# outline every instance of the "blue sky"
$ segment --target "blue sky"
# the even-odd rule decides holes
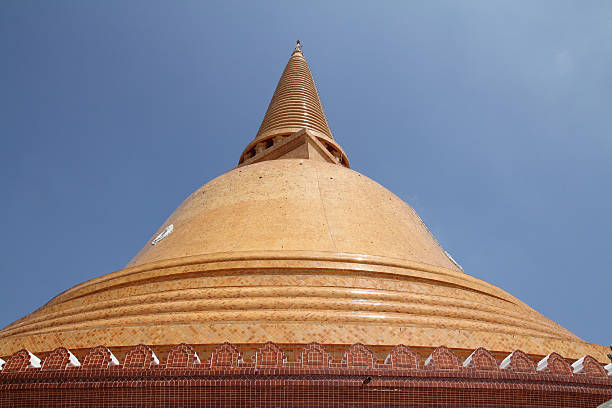
[[[0,311],[0,327],[36,309],[58,293],[81,282],[122,268],[177,206],[196,188],[233,167],[256,132],[296,39],[301,40],[334,135],[349,156],[352,168],[381,183],[414,207],[445,249],[472,275],[499,286],[588,341],[604,344],[612,342],[609,302],[612,286],[612,3],[572,1],[284,2],[124,1],[5,1],[0,2],[0,210],[3,214],[0,259],[3,287]]]

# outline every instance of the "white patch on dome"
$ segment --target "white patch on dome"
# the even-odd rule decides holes
[[[166,237],[171,233],[172,233],[174,228],[173,224],[171,224],[165,228],[151,243],[151,245],[155,245],[160,242],[160,241]]]
[[[456,262],[454,258],[453,258],[449,252],[445,251],[444,251],[447,256],[457,267],[463,271],[463,269],[461,265]]]

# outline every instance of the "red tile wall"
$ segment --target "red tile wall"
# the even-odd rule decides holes
[[[127,353],[123,362],[123,366],[127,368],[145,368],[151,366],[154,362],[153,356],[153,352],[147,345],[139,344]]]
[[[85,356],[82,364],[83,368],[87,368],[91,369],[96,368],[105,368],[109,366],[111,362],[111,351],[106,347],[101,345],[94,348]]]
[[[184,344],[172,348],[164,362],[158,365],[150,365],[149,347],[141,345],[135,347],[126,354],[121,365],[113,366],[66,367],[61,357],[68,351],[53,351],[42,364],[47,368],[23,368],[24,352],[18,352],[6,361],[20,370],[0,370],[0,407],[264,407],[499,407],[594,407],[612,398],[612,378],[600,372],[601,364],[593,359],[586,359],[591,366],[586,374],[573,374],[565,369],[553,369],[549,372],[524,371],[522,355],[518,353],[509,370],[491,370],[491,355],[485,348],[474,356],[474,367],[462,367],[453,352],[445,347],[434,350],[434,366],[423,367],[408,346],[397,346],[391,351],[384,363],[378,363],[367,347],[360,344],[349,347],[342,362],[334,364],[324,346],[314,343],[305,346],[296,361],[288,361],[280,347],[271,342],[258,347],[253,363],[242,362],[239,351],[231,344],[225,343],[216,348],[204,363],[196,364],[194,348]],[[83,359],[93,363],[92,357],[105,354],[97,347]],[[59,361],[57,369],[51,368],[51,356]],[[555,366],[554,358],[550,362],[551,367]]]
[[[61,369],[65,368],[69,361],[69,351],[63,347],[59,347],[51,352],[43,361],[41,366],[43,370],[54,370]]]

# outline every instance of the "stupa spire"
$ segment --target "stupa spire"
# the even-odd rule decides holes
[[[333,138],[313,79],[308,65],[301,49],[299,39],[279,81],[264,118],[255,139],[265,137],[271,134],[290,134],[302,128],[311,129],[322,133],[330,138]]]
[[[304,131],[321,143],[331,156],[335,157],[337,162],[348,166],[348,161],[340,146],[335,142],[324,112],[314,81],[298,40],[295,47],[278,83],[263,120],[254,140],[245,149],[240,160],[240,164],[250,159],[298,132]]]

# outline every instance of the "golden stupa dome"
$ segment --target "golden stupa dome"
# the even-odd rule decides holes
[[[216,254],[233,255],[268,252],[280,257],[283,252],[299,252],[302,257],[316,259],[324,254],[355,254],[400,259],[442,267],[464,275],[442,250],[413,209],[384,187],[359,173],[336,164],[306,159],[281,159],[260,162],[232,170],[209,182],[187,198],[152,237],[151,241],[171,224],[174,231],[156,245],[147,245],[129,262],[128,267],[188,257]]]
[[[122,270],[85,282],[56,296],[43,307],[0,331],[0,356],[25,348],[33,352],[44,352],[63,346],[72,349],[92,348],[100,343],[113,348],[138,344],[169,345],[183,342],[193,344],[258,344],[270,341],[280,344],[303,344],[311,342],[334,345],[364,343],[372,347],[405,344],[417,347],[445,346],[464,350],[484,347],[492,351],[511,352],[518,348],[529,354],[542,355],[555,351],[571,359],[588,354],[605,359],[605,347],[586,342],[497,287],[464,273],[440,246],[412,208],[380,184],[349,168],[346,155],[333,139],[302,52],[296,48],[282,77],[257,137],[244,151],[236,168],[212,180],[189,196],[151,237],[142,250]],[[276,106],[292,83],[298,89],[311,88],[301,96],[305,108]],[[300,66],[302,83],[289,76],[294,66]],[[299,122],[294,111],[316,119]]]

